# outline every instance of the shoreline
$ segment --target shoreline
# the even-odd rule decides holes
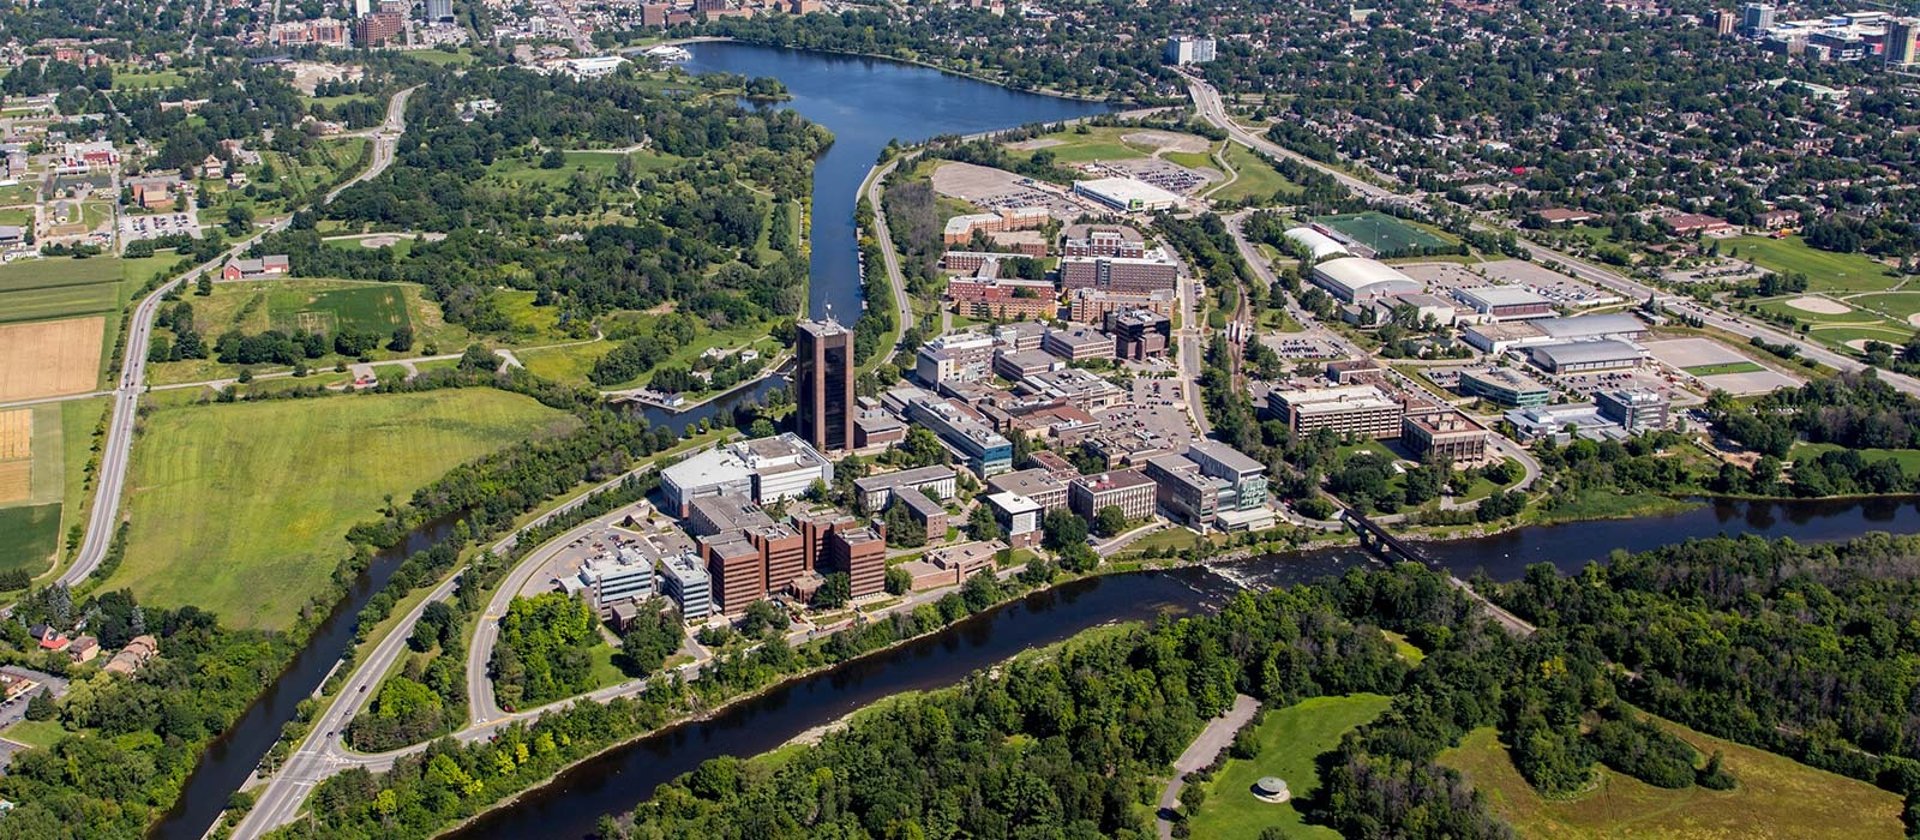
[[[726,35],[700,35],[663,41],[653,46],[680,46],[705,43],[733,43],[768,48],[883,61],[920,67],[1002,88],[1011,91],[1082,102],[1118,105],[1144,105],[1131,99],[1111,99],[1071,93],[1048,88],[1017,88],[1002,80],[943,66],[924,60],[872,53],[816,47],[799,47],[777,42],[752,40]],[[645,51],[640,47],[622,47],[616,52]]]

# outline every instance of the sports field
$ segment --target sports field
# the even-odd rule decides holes
[[[1806,244],[1801,237],[1794,236],[1778,239],[1762,236],[1743,236],[1721,241],[1722,253],[1742,259],[1771,271],[1800,273],[1809,277],[1809,291],[1882,291],[1897,283],[1897,278],[1888,275],[1884,266],[1861,254],[1843,254],[1818,250]]]
[[[1368,211],[1360,213],[1316,217],[1315,221],[1350,237],[1382,254],[1402,253],[1413,249],[1453,247],[1454,243],[1440,235],[1382,213]]]
[[[1863,782],[1801,765],[1789,759],[1705,735],[1676,724],[1653,718],[1706,755],[1718,749],[1723,755],[1723,765],[1739,782],[1732,791],[1713,791],[1695,786],[1677,790],[1661,789],[1601,766],[1599,788],[1570,800],[1544,801],[1518,773],[1492,727],[1471,731],[1457,747],[1441,752],[1438,761],[1463,773],[1497,814],[1508,820],[1522,837],[1540,838],[1699,840],[1831,837],[1892,840],[1903,837],[1900,796]]]
[[[1701,365],[1685,368],[1686,372],[1698,377],[1729,374],[1760,372],[1766,370],[1763,366],[1751,361],[1741,361]]]
[[[52,321],[0,325],[0,402],[86,392],[93,389],[98,375],[106,321],[99,316]]]
[[[377,517],[387,493],[400,499],[459,464],[531,437],[574,425],[574,418],[519,396],[484,388],[399,395],[369,395],[157,409],[147,417],[134,451],[127,497],[131,524],[127,556],[105,588],[131,587],[144,602],[172,606],[191,603],[218,612],[223,622],[237,627],[284,628],[308,599],[322,588],[348,547],[343,538],[350,525]]]
[[[1334,748],[1345,733],[1376,718],[1390,706],[1390,698],[1370,693],[1345,696],[1310,698],[1292,706],[1269,712],[1255,731],[1261,752],[1251,760],[1229,759],[1211,782],[1206,783],[1207,797],[1198,812],[1189,821],[1192,837],[1255,840],[1267,827],[1280,827],[1287,838],[1324,838],[1338,840],[1340,835],[1328,827],[1304,824],[1293,802],[1275,804],[1256,799],[1251,788],[1260,777],[1275,776],[1285,779],[1295,800],[1310,798],[1320,785],[1315,758]]]

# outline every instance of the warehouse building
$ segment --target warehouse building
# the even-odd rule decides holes
[[[1553,341],[1578,341],[1594,339],[1612,339],[1626,341],[1638,340],[1647,334],[1647,325],[1632,315],[1623,313],[1609,313],[1560,318],[1552,318],[1536,321],[1532,324]]]
[[[1424,290],[1421,283],[1392,267],[1374,260],[1360,257],[1348,257],[1330,260],[1314,265],[1311,272],[1312,281],[1345,303],[1367,302],[1392,295],[1416,293]]]
[[[1111,177],[1087,181],[1075,181],[1073,187],[1074,192],[1109,208],[1121,212],[1142,212],[1149,213],[1178,207],[1182,200],[1180,196],[1142,181],[1131,178]]]
[[[1530,346],[1527,350],[1531,362],[1549,373],[1564,374],[1637,367],[1644,359],[1646,351],[1630,342],[1607,339],[1563,342]]]
[[[1553,304],[1546,298],[1530,290],[1516,286],[1488,286],[1456,290],[1454,296],[1480,314],[1489,316],[1496,320],[1518,320],[1550,317],[1554,315]]]

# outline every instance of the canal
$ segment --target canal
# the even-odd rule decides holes
[[[956,684],[970,673],[1021,652],[1108,623],[1149,618],[1168,611],[1181,614],[1210,610],[1244,586],[1262,588],[1308,582],[1376,562],[1358,549],[1340,548],[1272,555],[1210,567],[1119,574],[1076,581],[968,619],[929,637],[787,684],[699,721],[671,727],[614,749],[569,770],[510,805],[491,811],[451,836],[465,840],[490,837],[582,839],[592,833],[600,814],[624,812],[649,797],[656,786],[721,755],[749,756],[769,750],[808,730],[831,722],[889,695]],[[1694,538],[1747,534],[1815,542],[1849,538],[1872,531],[1920,532],[1920,501],[1873,500],[1830,502],[1716,502],[1673,515],[1533,527],[1491,537],[1424,544],[1429,554],[1463,577],[1483,570],[1500,579],[1516,579],[1528,563],[1549,562],[1566,572],[1605,558],[1615,548],[1637,551]]]

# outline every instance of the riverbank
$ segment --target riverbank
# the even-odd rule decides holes
[[[1002,80],[945,66],[919,59],[873,53],[818,47],[798,47],[770,40],[745,39],[723,35],[708,35],[666,40],[648,46],[680,46],[707,43],[732,43],[774,49],[883,61],[933,70],[949,76],[967,79],[1021,93],[1027,93],[1080,102],[1122,105],[1129,103],[1126,99],[1102,98],[1078,94],[1047,88],[1017,88]],[[629,47],[635,51],[642,51],[648,47]]]

